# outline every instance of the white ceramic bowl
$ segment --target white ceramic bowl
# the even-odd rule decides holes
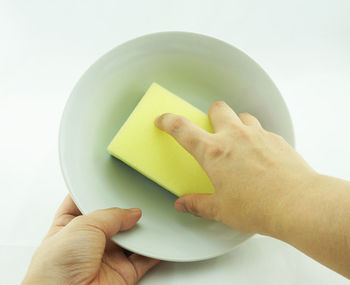
[[[98,209],[110,207],[141,207],[144,216],[132,230],[118,234],[112,239],[119,245],[129,250],[143,255],[171,261],[192,261],[206,259],[224,254],[249,237],[219,223],[176,212],[173,207],[176,197],[122,162],[111,157],[105,149],[152,82],[158,83],[206,112],[213,101],[224,100],[237,112],[249,112],[258,117],[265,128],[283,136],[290,144],[294,144],[292,124],[285,104],[277,88],[264,71],[248,56],[234,47],[222,41],[203,35],[181,32],[165,32],[143,36],[125,43],[115,48],[102,57],[89,68],[76,85],[66,105],[61,123],[59,142],[59,150],[62,172],[71,195],[81,211],[85,213]]]

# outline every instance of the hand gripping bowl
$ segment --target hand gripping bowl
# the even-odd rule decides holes
[[[147,256],[172,261],[190,261],[203,260],[224,254],[249,237],[219,223],[176,212],[173,206],[176,197],[119,160],[111,157],[105,149],[152,82],[156,82],[186,100],[206,113],[210,105],[217,100],[225,100],[237,113],[248,112],[256,116],[261,122],[264,128],[282,135],[293,146],[294,138],[291,120],[286,106],[277,88],[261,67],[241,51],[224,42],[207,36],[184,32],[163,32],[140,37],[118,46],[97,60],[83,75],[74,88],[66,105],[61,122],[59,141],[59,151],[61,167],[66,184],[72,197],[83,214],[102,208],[115,207],[127,208],[138,207],[144,212],[142,218],[134,228],[113,237],[115,242],[126,249]]]

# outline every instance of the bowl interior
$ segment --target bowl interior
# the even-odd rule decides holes
[[[106,150],[108,144],[134,108],[152,82],[156,82],[206,112],[213,101],[224,100],[237,112],[248,112],[256,116],[265,128],[283,136],[290,144],[294,144],[292,125],[287,109],[276,87],[263,70],[245,54],[228,44],[206,36],[189,33],[169,32],[144,36],[128,42],[112,50],[97,61],[81,78],[74,89],[68,101],[62,118],[60,134],[60,157],[63,174],[71,195],[83,213],[106,207],[140,207],[143,211],[143,217],[132,230],[119,234],[113,238],[120,245],[130,250],[144,255],[172,261],[191,261],[205,259],[223,254],[244,240],[249,237],[218,223],[176,212],[173,207],[176,197],[122,162],[111,157]]]

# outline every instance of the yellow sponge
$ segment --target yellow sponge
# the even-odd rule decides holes
[[[206,173],[195,159],[172,137],[168,134],[158,129],[154,124],[154,120],[160,115],[164,113],[174,113],[185,117],[207,131],[213,133],[212,127],[208,117],[206,114],[182,99],[173,94],[156,83],[153,83],[137,105],[126,121],[117,133],[108,147],[108,152],[112,155],[121,160],[141,173],[177,196],[194,193],[214,193],[214,188]]]

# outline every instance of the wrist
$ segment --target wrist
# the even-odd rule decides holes
[[[28,273],[25,277],[21,284],[22,285],[34,285],[41,284],[50,285],[67,284],[58,278],[47,278],[43,276]]]
[[[38,276],[27,274],[21,284],[24,285],[42,284],[54,284],[54,283],[47,280]]]
[[[57,272],[51,275],[47,273],[53,273],[52,269],[48,268],[42,268],[36,264],[33,267],[33,263],[29,268],[21,284],[23,285],[42,284],[48,285],[67,284],[60,278],[60,274]]]
[[[266,235],[285,241],[287,241],[290,233],[297,227],[299,223],[308,212],[309,203],[313,200],[313,197],[318,190],[319,186],[322,182],[323,176],[316,172],[312,171],[293,178],[294,183],[288,183],[290,187],[283,187],[283,191],[278,191],[279,195],[276,195],[275,202],[271,208],[270,215],[267,217],[265,225],[261,234]]]

